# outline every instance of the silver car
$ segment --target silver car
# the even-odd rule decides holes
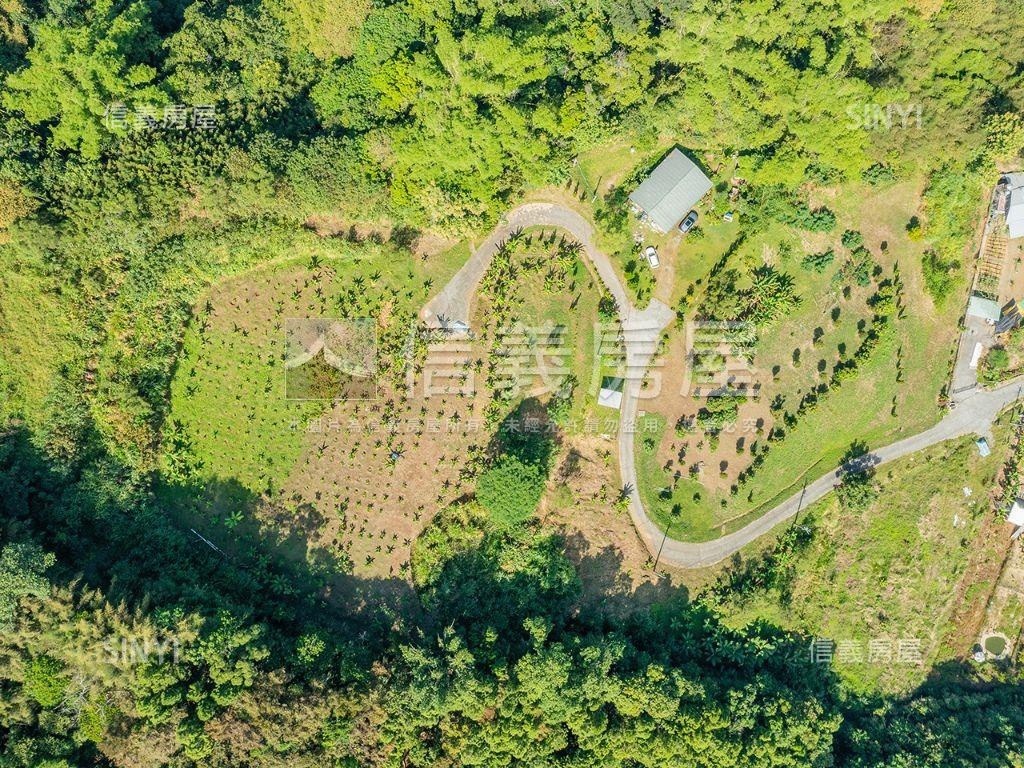
[[[685,233],[692,229],[698,220],[698,216],[697,212],[691,210],[679,225],[680,232]]]

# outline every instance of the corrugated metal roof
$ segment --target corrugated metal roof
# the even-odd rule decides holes
[[[1006,519],[1006,521],[1018,526],[1024,525],[1024,503],[1022,503],[1021,499],[1017,498],[1014,502]]]
[[[995,322],[1000,318],[1001,310],[1000,306],[996,301],[972,294],[969,300],[966,314],[969,316],[977,317]]]
[[[678,149],[673,149],[666,157],[628,198],[643,211],[652,225],[663,232],[667,232],[677,225],[711,188],[711,182],[696,165]]]
[[[602,386],[599,393],[598,404],[615,409],[620,409],[623,393],[624,379],[613,377],[605,377],[602,382]]]
[[[1024,237],[1024,174],[1018,173],[1005,174],[1009,184],[1009,203],[1006,217],[1010,239]]]

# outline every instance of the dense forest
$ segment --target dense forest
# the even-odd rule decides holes
[[[0,333],[26,320],[50,359],[42,366],[6,335],[0,355],[0,767],[129,766],[1003,766],[1024,762],[1024,690],[1009,682],[974,684],[964,670],[949,669],[905,701],[854,695],[824,666],[808,664],[808,640],[764,624],[740,631],[723,626],[712,607],[684,598],[625,616],[578,606],[579,580],[558,537],[530,525],[451,534],[461,542],[427,567],[412,601],[388,602],[330,600],[324,574],[284,556],[278,543],[253,537],[243,557],[196,539],[188,496],[220,494],[243,510],[261,502],[227,480],[221,488],[195,487],[159,461],[174,426],[167,423],[168,389],[195,303],[211,282],[269,260],[299,241],[316,240],[309,218],[391,223],[395,232],[459,235],[487,230],[525,191],[566,182],[575,156],[627,133],[642,143],[668,131],[704,152],[730,158],[748,184],[738,205],[752,221],[794,214],[805,181],[886,178],[923,168],[929,179],[920,225],[934,244],[925,273],[939,283],[959,277],[983,178],[1024,146],[1024,6],[1012,0],[589,0],[573,3],[544,0],[251,0],[0,0]],[[919,104],[922,123],[911,131],[850,131],[850,121],[871,104]]]

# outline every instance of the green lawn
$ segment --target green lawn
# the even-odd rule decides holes
[[[544,290],[542,276],[532,276],[522,281],[520,291],[523,298],[522,321],[536,327],[559,327],[563,329],[560,346],[566,353],[564,364],[579,382],[569,418],[579,422],[585,418],[596,402],[600,381],[594,373],[595,329],[594,320],[597,316],[598,286],[581,260],[577,260],[573,275],[575,289],[571,294],[553,293]]]
[[[660,442],[667,425],[664,417],[658,414],[649,413],[637,418],[636,449],[636,463],[638,479],[638,488],[646,513],[665,531],[671,525],[670,532],[673,538],[683,540],[698,540],[714,523],[714,512],[710,505],[702,503],[707,492],[699,483],[684,476],[678,479],[673,491],[669,494],[670,479],[661,465],[655,449]],[[685,514],[677,517],[672,516],[673,505],[681,504],[685,498],[691,503],[685,509]]]

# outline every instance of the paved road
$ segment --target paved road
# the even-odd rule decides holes
[[[1022,384],[1017,381],[990,391],[976,390],[961,400],[955,409],[932,428],[875,450],[858,460],[858,464],[875,466],[887,463],[947,440],[970,434],[988,435],[997,414],[1022,396]],[[842,471],[837,469],[815,480],[756,520],[735,532],[705,543],[687,543],[669,539],[665,542],[659,561],[685,568],[705,567],[720,561],[731,555],[834,489]],[[656,554],[664,535],[646,515],[638,499],[631,499],[631,513],[634,523],[649,549]],[[630,469],[636,477],[629,452]]]
[[[497,250],[513,232],[535,226],[559,228],[567,232],[582,245],[587,256],[609,292],[623,311],[624,326],[631,328],[651,327],[658,329],[654,333],[655,341],[663,328],[674,318],[674,312],[660,301],[653,300],[643,312],[632,306],[626,292],[608,256],[595,246],[593,226],[578,213],[564,206],[546,203],[531,203],[516,208],[504,217],[499,225],[472,254],[470,258],[442,290],[421,310],[421,318],[429,325],[436,327],[456,321],[469,324],[471,317],[471,306],[478,285]]]
[[[424,307],[421,316],[425,322],[438,327],[455,319],[469,324],[472,300],[478,284],[499,246],[514,231],[532,226],[556,227],[565,230],[580,242],[603,282],[620,307],[626,348],[627,375],[621,408],[621,424],[628,427],[636,424],[643,375],[657,346],[662,331],[672,320],[675,314],[661,302],[654,299],[644,311],[633,306],[607,255],[601,252],[594,243],[592,225],[576,212],[557,204],[533,203],[512,210],[439,294]],[[740,530],[709,542],[691,543],[667,539],[646,514],[637,487],[633,429],[619,431],[620,472],[624,484],[630,489],[629,510],[634,526],[652,555],[659,555],[660,562],[683,568],[701,568],[725,559],[834,489],[842,470],[832,471],[807,484],[804,488]],[[988,435],[997,415],[1024,394],[1021,382],[1013,382],[990,391],[971,389],[956,394],[956,408],[930,429],[870,452],[857,461],[880,465],[950,439],[969,434]]]
[[[994,328],[983,319],[967,316],[965,320],[965,329],[960,338],[952,379],[951,397],[958,401],[967,396],[976,388],[978,381],[978,368],[970,366],[976,345],[980,343],[985,351],[995,343]]]

